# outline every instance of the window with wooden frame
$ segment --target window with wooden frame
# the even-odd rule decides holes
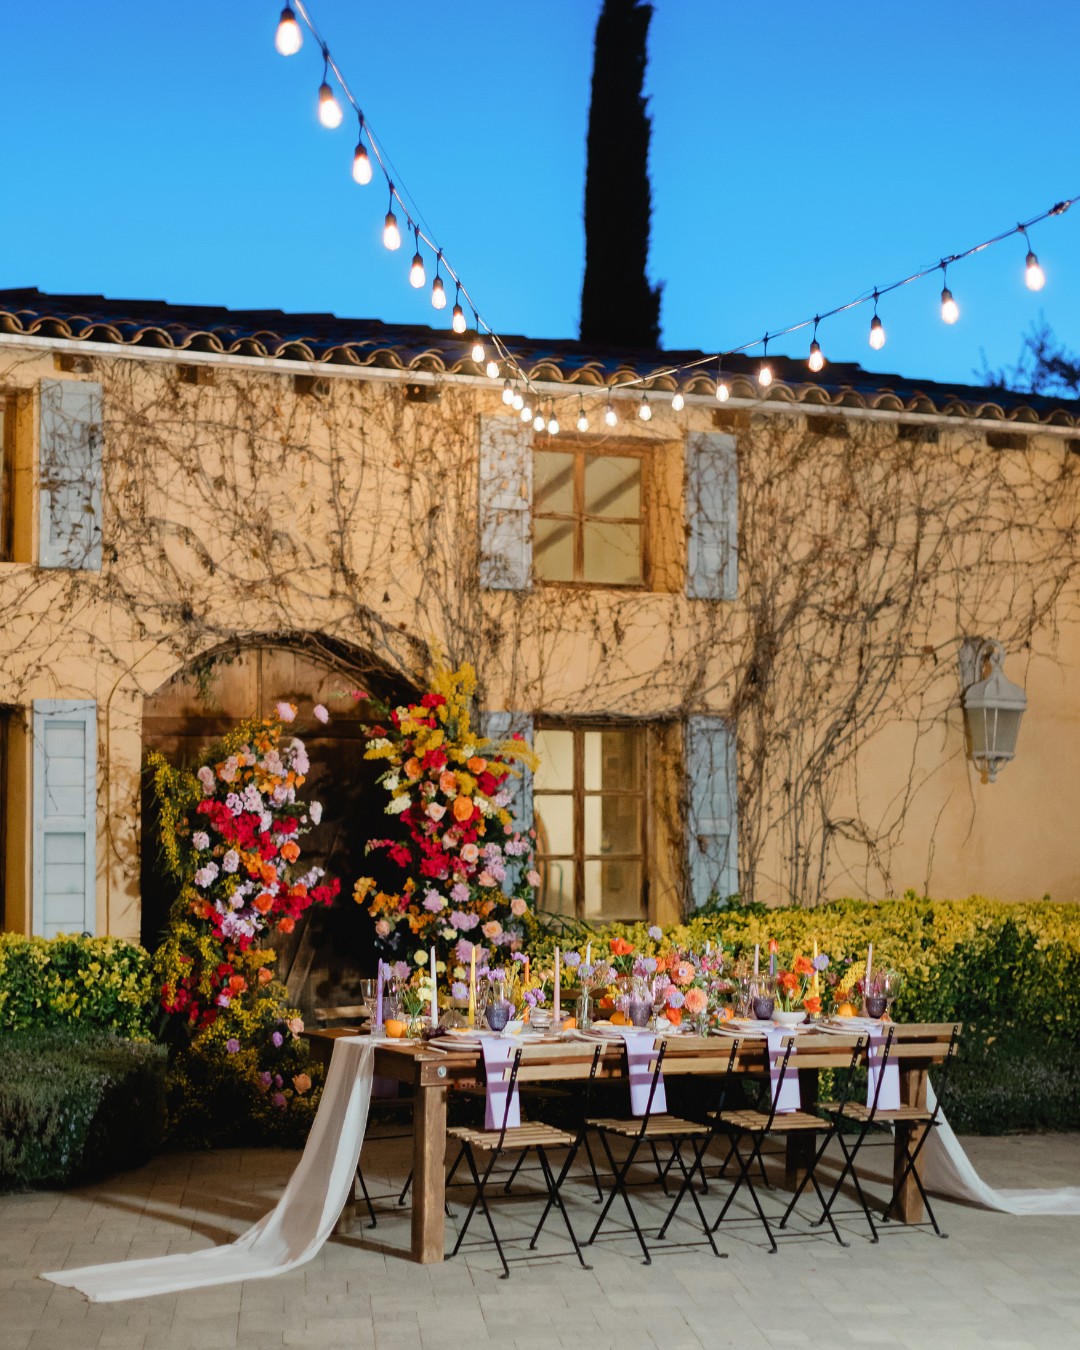
[[[14,484],[14,454],[15,400],[0,393],[0,561],[13,561]]]
[[[557,449],[535,448],[533,464],[533,570],[536,581],[607,586],[645,586],[648,579],[646,514],[646,463],[644,451],[625,446],[604,449],[571,445]]]
[[[599,921],[643,919],[647,914],[646,873],[646,741],[644,728],[622,725],[572,725],[540,722],[534,736],[539,762],[533,784],[539,870],[541,874],[541,909]]]

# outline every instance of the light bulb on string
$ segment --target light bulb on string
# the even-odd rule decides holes
[[[301,49],[303,42],[302,32],[292,9],[287,4],[281,12],[274,40],[276,49],[281,56],[290,56],[295,54]]]
[[[941,315],[943,322],[950,325],[955,324],[959,317],[959,308],[950,289],[944,284],[941,294]],[[947,266],[943,261],[941,265],[943,280],[947,282]]]
[[[504,379],[502,394],[502,402],[509,406],[513,404],[515,400],[515,396],[512,384],[509,378]]]
[[[462,334],[466,331],[467,326],[464,312],[460,303],[460,282],[456,282],[455,302],[452,313],[452,329],[455,333]]]
[[[685,398],[681,390],[676,390],[671,401],[671,407],[674,412],[681,412],[685,406]]]
[[[549,404],[547,427],[547,431],[550,436],[557,436],[560,430],[560,426],[554,411],[553,405]]]
[[[1030,240],[1024,227],[1019,225],[1017,230],[1023,234],[1028,248],[1025,263],[1025,282],[1028,289],[1034,291],[1039,291],[1044,287],[1046,278],[1038,259],[1031,247]]]
[[[409,279],[411,286],[418,289],[424,286],[426,278],[423,258],[420,252],[419,227],[414,225],[415,251],[410,268]]]
[[[545,426],[545,419],[541,411],[538,409],[533,420],[533,430],[539,432],[544,430]]]
[[[338,102],[328,81],[329,69],[329,53],[324,47],[324,72],[323,79],[318,92],[318,116],[322,125],[329,129],[335,129],[341,125],[343,118],[343,114],[341,106]]]
[[[389,208],[384,219],[383,243],[387,249],[393,251],[399,249],[401,244],[401,235],[393,209],[394,201],[394,188],[391,182],[390,187],[390,199]]]
[[[359,118],[359,126],[358,139],[354,154],[352,166],[352,179],[359,185],[364,186],[372,182],[373,172],[372,165],[363,141],[364,120],[362,114],[358,114]]]
[[[718,401],[722,403],[727,401],[730,396],[730,388],[725,379],[722,372],[721,364],[718,361],[716,380],[715,395]]]
[[[479,324],[478,317],[474,310],[474,323],[475,335],[471,350],[471,359],[478,365],[484,362],[485,358],[485,349],[479,333]]]
[[[652,410],[646,393],[643,393],[639,404],[638,413],[639,418],[643,421],[650,421],[652,417]]]
[[[533,418],[533,412],[530,405],[527,401],[523,401],[523,405],[520,409],[520,416],[523,423],[531,422]]]
[[[876,289],[873,296],[875,308],[870,327],[869,342],[872,349],[879,350],[885,346],[886,336],[883,324],[877,313],[877,306],[879,295]]]
[[[618,417],[609,395],[604,415],[605,424],[609,427],[615,427],[618,421]]]
[[[432,284],[431,299],[432,306],[438,310],[444,309],[447,303],[444,284],[439,271],[442,255],[440,250],[436,257],[436,274]]]
[[[485,367],[485,372],[489,378],[494,379],[498,377],[500,373],[500,367],[498,362],[493,358],[488,360]]]
[[[763,341],[763,359],[758,371],[757,376],[758,384],[765,388],[772,384],[773,376],[772,369],[768,361],[767,350],[769,337],[766,332]]]
[[[516,391],[513,396],[512,401],[512,407],[519,412],[523,411],[525,402],[524,397],[519,391]]]
[[[579,394],[579,410],[576,425],[579,432],[583,433],[588,431],[589,427],[589,422],[585,409],[583,399]]]
[[[815,315],[814,324],[814,332],[808,359],[808,367],[814,373],[818,373],[823,369],[825,362],[821,347],[817,339],[817,332],[820,319]]]

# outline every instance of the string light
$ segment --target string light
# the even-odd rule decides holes
[[[394,201],[394,188],[391,182],[390,187],[390,204],[384,220],[383,243],[387,249],[393,251],[399,249],[401,244],[401,236],[393,209]]]
[[[363,186],[367,185],[372,181],[373,173],[371,162],[363,142],[363,132],[364,124],[362,114],[359,114],[359,127],[358,140],[353,159],[352,168],[352,177],[357,184]]]
[[[547,427],[548,434],[552,436],[558,435],[560,430],[560,426],[556,417],[553,405],[549,404]]]
[[[479,322],[478,317],[474,310],[474,327],[476,331],[471,350],[471,359],[478,365],[484,362],[485,358],[485,348],[479,333]]]
[[[533,420],[533,413],[529,404],[523,400],[523,403],[520,409],[520,416],[523,423],[527,423]]]
[[[604,416],[605,424],[609,427],[615,427],[618,420],[617,415],[609,394]]]
[[[646,393],[642,393],[641,399],[638,410],[638,416],[643,421],[650,421],[652,417],[652,410]]]
[[[814,373],[818,373],[823,369],[825,362],[821,347],[817,339],[817,334],[819,318],[815,315],[813,339],[811,343],[808,361],[808,367]]]
[[[1033,291],[1039,291],[1044,287],[1046,278],[1038,259],[1032,248],[1027,232],[1023,225],[1018,224],[1017,230],[1023,234],[1028,249],[1025,262],[1025,282],[1028,288]]]
[[[885,330],[877,311],[879,292],[875,289],[873,296],[874,304],[874,314],[871,321],[869,337],[869,345],[875,350],[879,350],[884,347],[886,340]]]
[[[438,310],[445,309],[447,302],[443,280],[437,272],[432,284],[431,302],[434,308]]]
[[[718,360],[715,392],[717,400],[722,403],[726,402],[730,396],[730,389],[723,375],[720,361]]]
[[[956,323],[959,317],[959,308],[950,289],[944,284],[941,294],[941,317],[945,323],[951,325]],[[947,282],[947,265],[943,260],[941,267],[943,278],[943,282]]]
[[[278,26],[275,35],[275,48],[281,56],[290,56],[298,53],[303,44],[303,35],[292,9],[287,4],[281,12]]]
[[[671,407],[674,412],[678,412],[682,411],[685,405],[685,399],[681,390],[677,390],[672,397]]]
[[[329,52],[324,48],[324,67],[323,80],[318,91],[318,116],[322,125],[329,129],[335,129],[341,125],[343,118],[343,112],[341,106],[338,102],[328,81],[329,69]]]
[[[415,251],[410,268],[409,279],[411,286],[418,289],[424,286],[426,278],[423,258],[419,250],[419,227],[414,227],[415,235]]]
[[[579,410],[576,424],[578,432],[583,433],[588,431],[589,427],[589,422],[585,410],[583,398],[579,395]]]
[[[485,367],[485,371],[488,377],[492,379],[497,378],[500,372],[500,367],[498,362],[493,358],[488,360]]]
[[[541,411],[538,409],[533,420],[533,430],[539,432],[544,430],[545,426],[545,419]]]
[[[515,396],[512,384],[509,378],[504,379],[502,394],[502,402],[508,406],[514,404]]]
[[[516,391],[513,396],[512,402],[512,406],[515,410],[520,412],[524,410],[525,401],[523,396],[520,391]]]
[[[768,333],[766,333],[763,340],[763,359],[758,371],[757,376],[758,383],[763,387],[767,387],[772,384],[773,377],[773,373],[767,357],[767,352],[769,337]]]

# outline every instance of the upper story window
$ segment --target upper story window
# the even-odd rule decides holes
[[[539,869],[542,877],[541,909],[592,920],[638,920],[646,915],[645,734],[639,726],[566,726],[540,724],[534,742],[540,761],[533,783]]]
[[[538,449],[534,450],[533,513],[533,573],[538,581],[613,586],[644,586],[647,579],[644,462],[642,453],[621,449],[611,454],[581,447],[573,449]]]

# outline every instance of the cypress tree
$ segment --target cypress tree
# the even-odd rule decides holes
[[[651,287],[646,276],[651,209],[648,157],[651,124],[642,90],[646,64],[646,43],[653,5],[635,0],[605,0],[596,27],[587,148],[587,173],[585,195],[586,261],[581,304],[580,338],[588,342],[654,349],[659,345],[660,286]]]

